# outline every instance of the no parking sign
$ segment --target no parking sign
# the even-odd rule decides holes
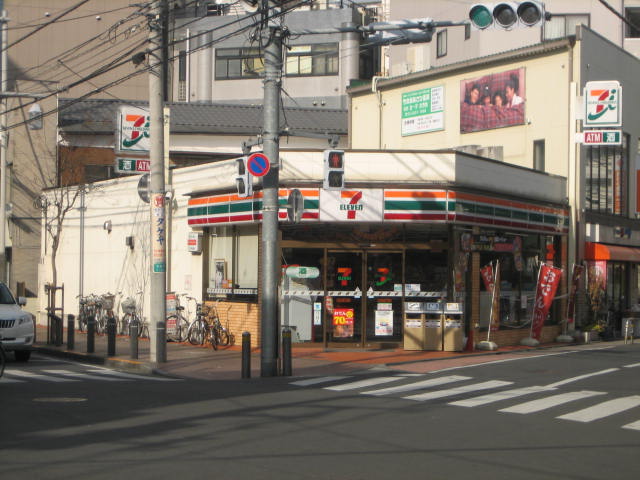
[[[266,175],[270,169],[270,162],[268,158],[264,153],[259,152],[250,155],[247,160],[247,169],[252,176],[259,177]]]

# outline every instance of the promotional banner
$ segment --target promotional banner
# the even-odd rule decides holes
[[[493,270],[493,265],[490,263],[483,267],[482,267],[480,271],[486,290],[491,293],[493,292],[494,277]]]
[[[562,270],[552,266],[542,264],[539,271],[533,314],[532,325],[532,339],[540,340],[543,325],[548,313],[553,300],[562,275]]]
[[[495,332],[499,330],[500,322],[500,271],[499,260],[496,263],[494,279],[492,301],[490,324],[490,330]]]
[[[573,268],[569,294],[567,308],[567,325],[573,324],[575,320],[575,305],[577,292],[579,285],[580,280],[584,272],[584,265],[573,264]]]

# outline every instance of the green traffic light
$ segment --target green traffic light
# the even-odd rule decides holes
[[[479,29],[484,29],[490,26],[493,22],[493,16],[491,11],[484,5],[475,5],[469,12],[469,18],[473,26]]]

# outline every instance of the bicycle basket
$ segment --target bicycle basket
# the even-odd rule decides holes
[[[135,313],[136,309],[136,303],[134,299],[130,297],[127,298],[121,302],[121,308],[124,313],[132,314]]]
[[[101,298],[102,305],[105,309],[109,310],[113,309],[115,297],[114,295],[102,295]]]

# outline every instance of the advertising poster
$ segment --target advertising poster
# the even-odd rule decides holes
[[[562,270],[555,267],[544,264],[541,265],[538,277],[532,322],[532,339],[540,340],[542,329],[553,300],[562,275]]]
[[[333,336],[343,338],[352,337],[354,334],[354,308],[333,308]]]
[[[393,336],[393,311],[389,310],[375,310],[375,336]]]
[[[461,81],[460,90],[460,133],[465,133],[525,124],[525,68],[521,68]]]

